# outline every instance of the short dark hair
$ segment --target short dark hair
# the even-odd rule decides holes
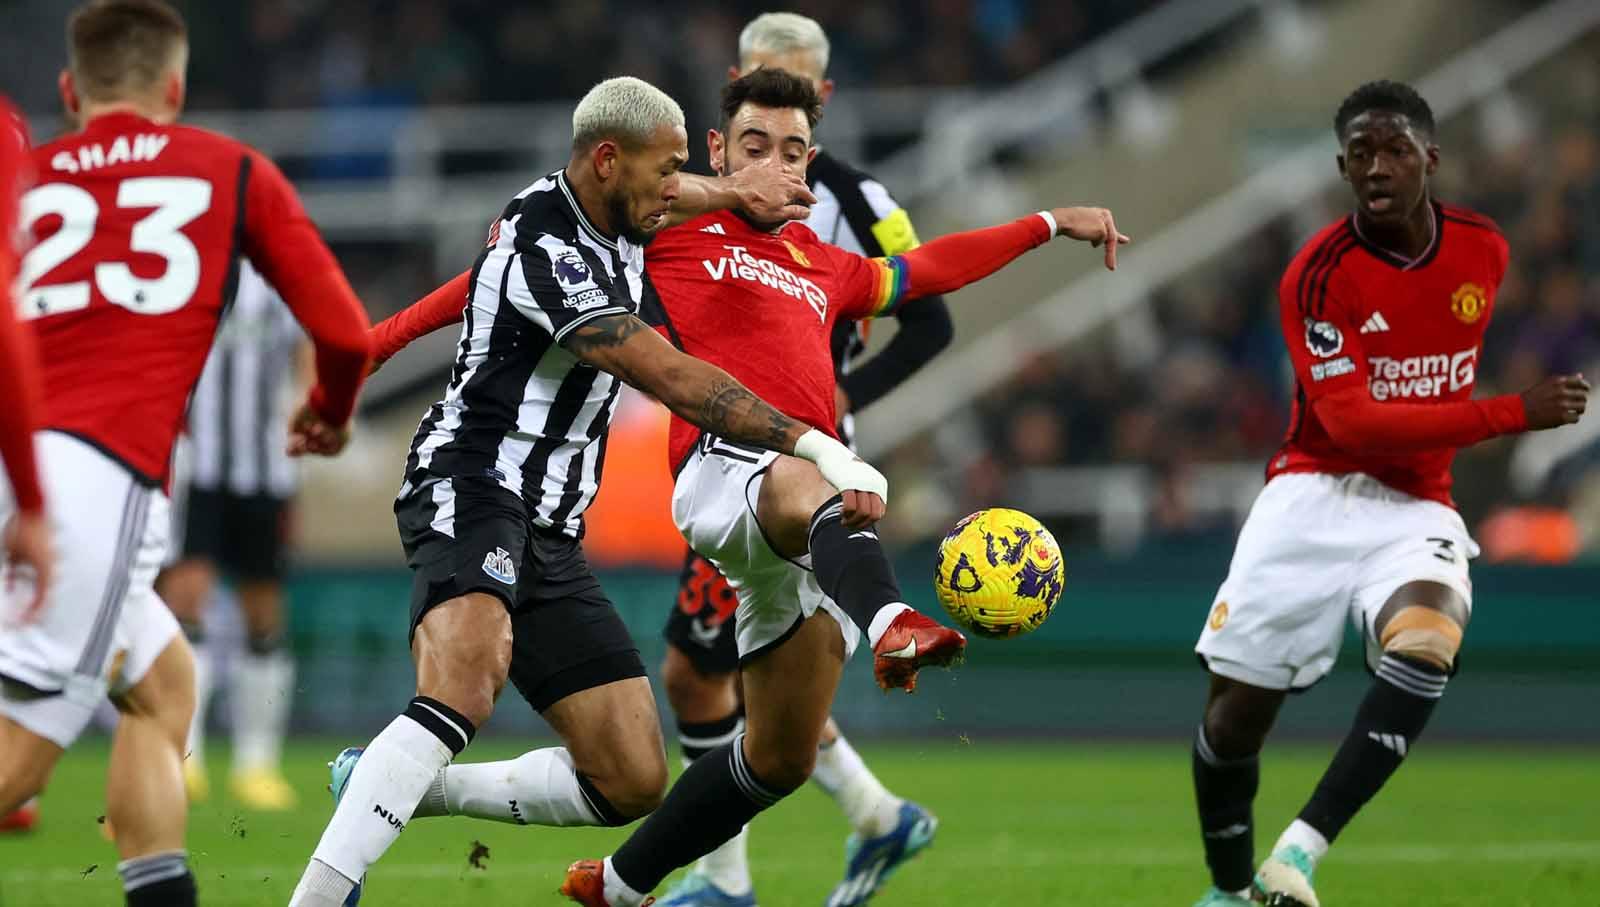
[[[728,83],[722,91],[721,109],[724,128],[736,113],[746,102],[769,108],[798,108],[804,110],[809,126],[814,128],[821,119],[823,104],[811,80],[780,69],[760,67]]]
[[[151,88],[167,70],[177,49],[187,41],[187,28],[181,15],[164,0],[94,0],[74,10],[67,23],[69,62],[79,93],[94,100],[106,101]]]
[[[1433,113],[1429,105],[1413,87],[1405,83],[1387,80],[1378,80],[1362,84],[1346,97],[1337,110],[1334,120],[1336,135],[1342,142],[1349,123],[1358,116],[1371,111],[1380,111],[1403,115],[1416,127],[1429,136],[1434,135],[1435,125]]]

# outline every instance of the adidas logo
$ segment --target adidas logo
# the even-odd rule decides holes
[[[1386,332],[1390,330],[1386,320],[1380,312],[1374,312],[1365,322],[1360,329],[1359,333],[1364,334]]]
[[[1407,740],[1403,735],[1391,734],[1381,734],[1377,732],[1369,732],[1368,737],[1374,741],[1403,757],[1407,754]]]
[[[700,232],[705,232],[720,235],[727,235],[723,225],[714,223],[701,228]]]

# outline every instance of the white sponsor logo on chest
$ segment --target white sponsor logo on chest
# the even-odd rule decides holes
[[[712,280],[736,279],[754,282],[777,290],[792,298],[805,301],[823,321],[826,316],[828,298],[825,292],[811,280],[795,274],[774,262],[754,256],[743,246],[725,245],[727,254],[714,260],[703,260],[702,263]]]
[[[1437,397],[1471,387],[1475,380],[1475,368],[1478,349],[1476,347],[1451,354],[1434,354],[1399,358],[1395,357],[1373,356],[1369,358],[1370,371],[1369,388],[1373,399],[1379,401],[1393,399]]]

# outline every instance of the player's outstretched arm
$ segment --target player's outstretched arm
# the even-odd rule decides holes
[[[471,270],[461,273],[410,306],[374,326],[369,334],[372,347],[372,361],[370,371],[375,371],[386,361],[415,340],[434,331],[461,322],[471,283]]]
[[[632,314],[599,317],[575,329],[562,340],[563,345],[586,362],[659,399],[678,416],[708,432],[731,441],[762,447],[814,462],[824,478],[844,493],[846,522],[853,527],[869,525],[883,516],[887,491],[886,479],[837,440],[783,414],[747,389],[724,370],[681,352]]]
[[[994,274],[1026,252],[1060,235],[1087,242],[1094,246],[1106,246],[1105,262],[1107,269],[1116,269],[1116,247],[1132,240],[1117,230],[1111,211],[1101,208],[1059,208],[1032,214],[1006,224],[943,236],[902,254],[884,259],[873,259],[877,267],[861,267],[858,279],[870,297],[865,316],[856,308],[853,317],[875,317],[894,313],[900,304],[908,300],[949,293]]]
[[[717,178],[681,173],[679,195],[672,205],[666,222],[669,227],[709,212],[736,208],[745,211],[758,221],[767,222],[805,219],[810,214],[810,207],[816,200],[803,178],[777,165],[775,156],[760,163],[745,167],[730,176]]]

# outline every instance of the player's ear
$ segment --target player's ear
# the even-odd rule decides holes
[[[819,85],[818,93],[824,105],[829,101],[836,85],[833,80],[824,78]]]
[[[1429,143],[1425,148],[1425,174],[1431,176],[1435,174],[1438,168],[1440,160],[1440,148],[1435,144]]]
[[[811,164],[820,150],[818,146],[813,145],[807,152],[806,161],[807,167]]]
[[[597,176],[603,181],[608,180],[615,176],[619,168],[618,153],[618,148],[615,142],[611,140],[601,140],[595,147],[591,153],[591,162]]]
[[[1336,165],[1341,178],[1348,183],[1349,177],[1346,167],[1345,155],[1341,153],[1336,156]]]
[[[730,65],[728,69],[728,75],[729,81],[736,81],[740,76],[740,71],[737,65]]]
[[[58,88],[64,109],[71,117],[76,118],[81,108],[81,102],[78,94],[73,76],[70,69],[63,69],[58,76]]]
[[[719,131],[715,129],[709,129],[707,136],[708,157],[713,171],[719,175],[725,175],[725,144]]]
[[[163,93],[163,102],[172,113],[174,121],[183,108],[186,92],[185,81],[180,71],[169,74]]]

